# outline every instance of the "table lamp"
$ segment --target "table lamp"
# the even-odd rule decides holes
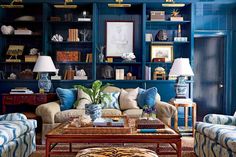
[[[170,70],[169,76],[177,76],[177,81],[175,86],[176,98],[186,98],[187,90],[187,86],[185,77],[190,76],[194,76],[192,69],[190,65],[189,60],[188,58],[178,58],[176,59],[175,59],[173,64]]]
[[[40,76],[39,75],[38,86],[41,91],[43,88],[44,92],[49,92],[51,87],[51,81],[48,77],[48,73],[51,72],[56,72],[56,69],[52,60],[50,56],[39,56],[34,67],[33,72],[38,72]]]

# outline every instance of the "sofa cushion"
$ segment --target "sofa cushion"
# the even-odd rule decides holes
[[[72,108],[76,100],[77,94],[77,93],[76,89],[68,89],[58,88],[57,87],[56,92],[59,98],[60,102],[60,107],[61,111],[67,110]]]
[[[37,121],[35,120],[17,120],[13,121],[0,121],[0,146],[2,146],[4,144],[8,143],[8,142],[13,140],[13,139],[17,138],[22,135],[30,131],[35,129],[37,126]]]
[[[70,110],[66,110],[61,112],[59,112],[55,114],[55,123],[62,123],[72,119],[73,118],[78,117],[84,114],[85,114],[85,110],[71,109]]]
[[[103,109],[102,112],[102,116],[117,116],[122,115],[121,111],[117,109]]]
[[[157,88],[155,87],[154,87],[147,89],[147,90],[139,88],[139,92],[137,97],[137,101],[140,108],[142,108],[146,105],[150,107],[156,106],[155,105],[156,100]]]
[[[215,141],[227,149],[229,149],[234,152],[236,152],[236,126],[224,125],[216,124],[212,124],[201,122],[197,122],[195,126],[195,129],[200,133],[206,136],[212,140]]]
[[[123,111],[129,109],[139,109],[136,99],[137,99],[138,93],[139,88],[135,88],[137,89],[134,89],[128,92],[126,90],[122,89],[121,91],[119,100],[120,104],[120,109]]]
[[[108,93],[116,92],[120,92],[122,90],[120,88],[112,86],[109,86],[107,87],[102,91]]]
[[[87,104],[91,104],[91,100],[88,94],[87,94],[83,91],[80,89],[78,89],[77,100],[75,104],[75,107],[78,109],[85,109],[85,105]]]
[[[141,109],[129,109],[124,111],[123,110],[123,115],[127,115],[129,117],[141,117],[143,112],[143,110]]]
[[[119,104],[119,98],[120,92],[113,92],[109,93],[104,93],[110,98],[105,97],[103,102],[102,103],[103,110],[104,109],[120,109]]]

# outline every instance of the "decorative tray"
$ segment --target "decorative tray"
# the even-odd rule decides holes
[[[102,117],[105,118],[123,118],[124,120],[124,126],[116,127],[113,126],[99,127],[90,126],[86,127],[80,127],[72,126],[69,122],[64,128],[64,133],[67,134],[130,134],[132,132],[132,128],[129,125],[128,121],[128,117],[124,116],[111,116],[107,117]]]

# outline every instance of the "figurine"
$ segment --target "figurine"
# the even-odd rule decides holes
[[[88,78],[86,75],[86,73],[84,69],[77,70],[77,67],[76,70],[76,76],[74,76],[74,80],[87,80]]]
[[[32,48],[31,50],[30,48],[30,52],[29,55],[37,55],[39,52],[40,51],[36,48]]]
[[[112,67],[108,65],[107,65],[103,67],[101,73],[103,78],[108,79],[114,78],[114,71]]]
[[[124,58],[124,62],[135,62],[135,60],[132,60],[136,58],[134,54],[135,53],[123,53],[121,57],[123,60]]]
[[[178,17],[180,12],[178,9],[173,9],[172,14],[171,12],[171,17]]]
[[[153,80],[162,79],[162,80],[166,80],[166,73],[164,68],[162,67],[159,67],[155,68],[155,69],[153,73]]]
[[[17,77],[17,75],[13,73],[11,73],[9,77],[8,78],[8,79],[15,80]]]
[[[53,35],[53,37],[51,39],[52,41],[57,42],[62,42],[63,41],[63,37],[59,34],[57,34]]]
[[[99,58],[99,62],[104,62],[104,52],[105,46],[100,46],[100,48],[97,47],[97,50],[100,52],[98,56]]]
[[[81,36],[82,34],[83,42],[86,42],[88,39],[89,34],[89,30],[88,29],[84,29],[80,31]]]
[[[7,35],[13,34],[14,32],[14,28],[12,26],[8,26],[5,25],[1,26],[1,28],[2,34]]]

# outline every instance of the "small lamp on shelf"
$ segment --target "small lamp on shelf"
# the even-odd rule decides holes
[[[169,76],[177,76],[177,81],[175,87],[176,94],[176,98],[186,98],[187,90],[188,89],[187,86],[185,77],[190,76],[194,76],[194,74],[190,65],[189,60],[188,58],[178,58],[176,59],[175,59],[173,64],[170,70]]]
[[[49,92],[51,87],[51,81],[48,77],[48,73],[51,72],[56,72],[56,69],[54,64],[50,56],[39,56],[34,67],[33,72],[38,72],[40,76],[39,75],[38,86],[41,92],[42,88],[44,92]]]

